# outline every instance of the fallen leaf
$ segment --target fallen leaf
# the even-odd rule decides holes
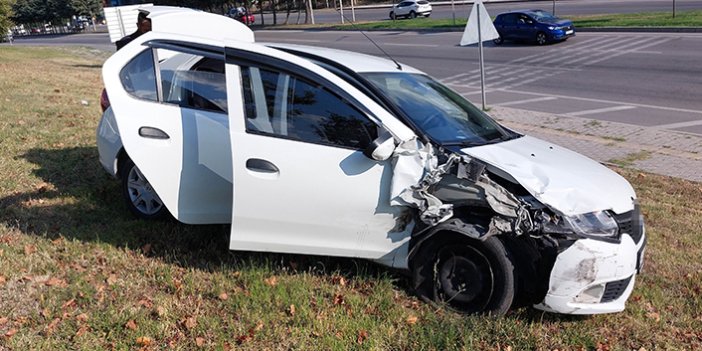
[[[189,317],[182,320],[181,321],[181,322],[188,330],[195,328],[197,325],[197,321],[195,317]]]
[[[660,320],[660,314],[657,312],[649,312],[645,315],[650,319],[652,319],[659,323]]]
[[[358,344],[362,344],[368,337],[368,333],[366,330],[362,329],[363,330],[359,330],[357,337],[357,342]]]
[[[49,279],[44,283],[47,286],[54,287],[52,286],[62,287],[66,287],[67,285],[66,281],[55,277],[53,277]]]
[[[406,323],[409,325],[413,325],[417,323],[418,321],[418,317],[413,315],[410,315],[410,316],[406,318]]]
[[[86,322],[89,318],[89,317],[86,313],[82,313],[77,316],[76,315],[76,320],[80,322]]]
[[[1,326],[7,323],[8,322],[8,318],[6,317],[0,317],[0,326]]]
[[[295,305],[293,304],[291,304],[288,309],[288,311],[287,311],[290,316],[294,316],[296,311]]]
[[[137,330],[138,327],[135,321],[134,320],[130,320],[125,324],[125,328],[132,330]]]
[[[254,331],[257,332],[262,330],[264,326],[264,323],[261,321],[260,320],[254,328]]]
[[[238,336],[236,340],[238,344],[242,344],[249,341],[253,338],[253,336],[248,334],[243,334],[245,335]]]
[[[156,316],[161,317],[162,317],[166,316],[167,312],[167,311],[165,308],[161,306],[157,306],[154,312],[155,312]]]
[[[228,294],[225,292],[223,292],[219,294],[218,297],[220,300],[225,301],[228,299]]]
[[[47,334],[51,334],[56,328],[60,322],[62,320],[59,318],[54,318],[48,325],[46,331]]]
[[[276,276],[271,276],[271,277],[264,279],[264,283],[269,286],[275,286],[278,284]]]
[[[9,338],[10,337],[11,337],[16,334],[18,330],[14,328],[13,328],[9,330],[5,333],[5,336]]]
[[[83,325],[76,333],[75,336],[78,337],[82,336],[83,335],[88,332],[89,328],[87,325]]]
[[[346,279],[342,276],[333,276],[332,279],[332,283],[335,284],[342,286],[346,286]]]
[[[153,343],[153,339],[152,339],[149,337],[145,336],[141,336],[136,339],[136,343],[141,346],[149,346]]]
[[[341,305],[345,304],[343,295],[339,294],[335,294],[333,298],[333,304],[336,305]]]
[[[138,306],[141,306],[145,308],[149,308],[153,307],[153,304],[151,300],[147,298],[140,299],[137,303]]]
[[[66,308],[75,306],[75,299],[71,299],[69,300],[63,304],[62,305],[62,309],[66,309]]]
[[[201,337],[196,337],[195,342],[198,347],[202,347],[205,343],[205,339]]]
[[[58,245],[62,243],[63,241],[63,237],[59,237],[51,241],[53,245]]]
[[[36,252],[37,251],[36,246],[32,245],[25,245],[24,248],[24,254],[26,255],[30,255]]]
[[[106,283],[111,286],[115,284],[117,281],[117,275],[113,273],[108,276],[106,280]]]
[[[0,285],[3,285],[6,281],[6,277],[2,275],[0,275]]]

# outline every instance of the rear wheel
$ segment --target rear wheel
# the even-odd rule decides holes
[[[428,245],[422,251],[422,256],[417,258],[425,261],[414,267],[421,271],[412,273],[414,278],[423,277],[423,281],[419,285],[418,292],[421,297],[446,306],[463,313],[484,313],[496,315],[501,315],[507,312],[513,302],[515,293],[515,284],[514,267],[508,252],[500,241],[496,237],[491,237],[482,242],[466,238],[455,238],[443,241],[435,245]]]
[[[165,217],[167,210],[159,197],[148,181],[131,159],[127,159],[122,167],[120,172],[122,184],[122,193],[128,208],[135,216],[141,219],[159,219]]]
[[[536,43],[539,45],[544,45],[548,42],[546,34],[542,32],[538,32],[536,36]]]
[[[412,11],[409,13],[409,17],[413,19],[417,17],[417,13],[414,11]]]
[[[391,18],[389,19],[395,20],[396,18],[396,14],[394,12],[390,12],[389,17]]]

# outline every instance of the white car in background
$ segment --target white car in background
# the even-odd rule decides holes
[[[285,44],[255,43],[253,32],[244,24],[223,16],[181,8],[148,7],[154,30],[132,41],[105,62],[102,73],[108,98],[96,135],[101,164],[111,175],[121,178],[123,195],[131,211],[141,219],[169,215],[188,224],[231,223],[229,249],[364,258],[408,272],[418,296],[463,312],[501,314],[516,304],[530,304],[547,311],[575,314],[622,312],[641,264],[646,240],[643,222],[634,191],[627,181],[607,168],[579,154],[505,128],[455,92],[419,70],[390,60],[341,50]]]
[[[428,1],[424,0],[405,0],[393,6],[389,14],[390,19],[396,19],[397,17],[414,18],[418,16],[430,17],[432,10],[432,6]]]

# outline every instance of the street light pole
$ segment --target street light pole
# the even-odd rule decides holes
[[[556,0],[553,0],[552,14],[555,16],[556,12]]]

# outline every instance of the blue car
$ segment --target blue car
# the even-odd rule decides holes
[[[550,42],[563,41],[570,37],[575,36],[575,31],[572,21],[558,18],[548,12],[541,10],[525,10],[523,11],[514,11],[500,14],[494,19],[494,24],[500,36],[500,38],[494,40],[495,44],[502,44],[504,40],[521,41],[531,41],[535,42],[539,45],[543,45]]]

